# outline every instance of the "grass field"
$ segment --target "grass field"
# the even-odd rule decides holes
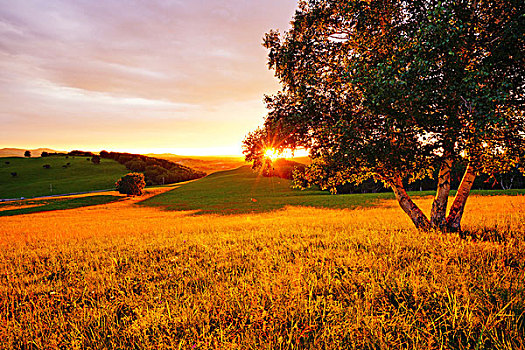
[[[0,349],[128,349],[525,349],[525,195],[501,196],[472,195],[463,218],[464,235],[418,232],[388,193],[379,197],[355,195],[331,196],[315,191],[291,191],[286,180],[258,177],[243,167],[178,186],[174,190],[160,194],[170,188],[150,190],[151,199],[131,198],[74,209],[0,217],[0,340]],[[425,193],[414,200],[428,213],[432,197]],[[39,202],[23,201],[26,211]],[[351,209],[338,209],[343,203]]]
[[[313,190],[291,190],[291,181],[274,177],[264,177],[251,170],[249,166],[244,166],[233,170],[217,172],[197,181],[186,184],[166,193],[151,198],[141,203],[142,205],[158,207],[169,210],[184,210],[197,211],[202,214],[218,213],[223,214],[233,214],[253,212],[261,212],[280,209],[288,205],[312,206],[332,208],[351,208],[359,206],[368,206],[372,205],[382,198],[393,198],[390,193],[376,194],[348,195],[334,196],[325,191]]]
[[[393,193],[373,193],[363,194],[331,195],[326,191],[311,189],[303,191],[290,189],[291,181],[273,177],[264,177],[251,170],[249,166],[244,166],[233,170],[217,172],[197,181],[186,184],[173,190],[141,202],[141,205],[157,207],[168,210],[185,210],[192,211],[202,214],[233,214],[270,211],[284,208],[286,206],[301,206],[343,209],[372,206],[384,199],[394,199]],[[476,195],[492,196],[497,195],[520,195],[525,194],[525,190],[494,191],[481,190],[471,192]],[[410,192],[413,197],[426,197],[435,195],[432,191]],[[453,190],[451,195],[456,194]]]
[[[416,231],[394,200],[383,200],[370,207],[349,210],[291,207],[266,213],[234,215],[192,215],[136,205],[136,199],[83,208],[0,218],[0,330],[1,348],[8,349],[128,349],[180,349],[522,349],[525,345],[525,196],[473,196],[466,208],[464,226],[468,234],[465,240],[454,234],[424,233]],[[428,197],[415,199],[428,212],[431,202]]]
[[[114,184],[120,177],[128,172],[124,166],[112,160],[102,159],[100,164],[95,165],[85,157],[77,157],[54,156],[42,158],[0,158],[0,198],[14,198],[43,196],[53,194],[61,194],[114,188]],[[12,177],[11,172],[16,172],[18,176]],[[46,164],[50,165],[49,169],[42,168]]]

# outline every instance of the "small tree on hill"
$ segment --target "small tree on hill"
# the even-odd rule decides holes
[[[31,157],[31,152],[28,150],[26,150],[24,154],[24,157]]]
[[[93,155],[91,158],[91,161],[92,163],[98,165],[96,164],[100,164],[101,158],[101,157],[97,155]]]
[[[144,176],[142,173],[130,173],[120,178],[116,183],[116,189],[119,193],[128,195],[133,196],[139,196],[143,194],[143,190],[146,184]]]
[[[49,155],[49,153],[45,151],[44,150],[41,154],[41,157],[48,157]]]

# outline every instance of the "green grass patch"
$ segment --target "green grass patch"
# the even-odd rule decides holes
[[[96,195],[91,196],[72,198],[59,198],[36,200],[29,200],[0,203],[0,216],[10,216],[26,214],[49,211],[58,210],[72,209],[89,206],[111,203],[123,199],[119,196],[105,195]],[[1,210],[2,207],[21,206],[27,206],[30,205],[36,205],[31,207],[24,207],[16,209]]]
[[[286,206],[304,206],[334,208],[351,208],[374,205],[380,198],[393,198],[393,194],[389,193],[349,195],[332,195],[326,191],[322,191],[314,189],[302,190],[291,189],[291,181],[275,177],[264,177],[251,170],[249,166],[244,166],[233,170],[218,172],[196,181],[184,184],[173,190],[151,198],[140,203],[141,205],[162,207],[168,210],[196,210],[200,213],[232,214],[252,212],[262,212],[280,209]]]
[[[53,156],[41,158],[29,158],[9,157],[0,159],[0,198],[17,198],[24,197],[28,198],[41,196],[72,193],[108,189],[113,189],[115,183],[120,177],[129,172],[124,166],[113,160],[102,159],[100,164],[95,165],[85,157],[78,157]],[[44,168],[44,165],[50,165],[49,169]],[[17,173],[16,177],[10,174]]]
[[[339,209],[344,208],[369,207],[376,204],[383,199],[395,199],[393,192],[331,195],[328,191],[323,191],[316,189],[299,190],[291,188],[292,181],[274,177],[263,177],[248,166],[244,166],[233,170],[218,172],[196,181],[181,185],[173,190],[151,198],[140,203],[141,205],[159,207],[169,210],[182,210],[195,211],[199,214],[235,214],[253,212],[263,212],[280,209],[286,206],[297,206],[318,207]],[[495,190],[474,190],[471,194],[484,196],[503,195],[525,195],[525,189],[501,191]],[[435,191],[413,191],[408,194],[415,198],[435,195]],[[456,191],[451,191],[451,196],[454,196]]]

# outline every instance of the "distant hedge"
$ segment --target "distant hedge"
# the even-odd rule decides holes
[[[139,172],[144,174],[147,185],[154,185],[175,183],[185,181],[196,179],[203,177],[207,174],[168,160],[162,159],[136,154],[113,152],[101,151],[99,157],[114,160],[126,166],[126,168],[133,172]]]

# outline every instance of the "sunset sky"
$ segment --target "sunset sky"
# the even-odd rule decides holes
[[[241,154],[240,144],[245,134],[261,124],[266,113],[262,95],[277,92],[278,83],[266,66],[266,50],[261,45],[263,34],[271,29],[287,30],[296,5],[296,0],[40,0],[0,0],[0,147],[36,148],[47,147],[59,150],[82,149],[92,151],[108,150],[144,153],[172,153],[188,155],[208,155]]]

